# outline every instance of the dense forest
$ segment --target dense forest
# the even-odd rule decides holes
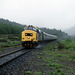
[[[9,21],[10,20],[0,19],[0,34],[20,34],[21,33],[23,29],[26,25],[22,25],[18,23]],[[59,39],[65,39],[69,37],[67,33],[63,32],[60,30],[53,29],[43,28],[38,28],[41,30],[49,34],[52,34],[58,36]]]
[[[0,34],[19,34],[23,29],[23,27],[15,26],[14,24],[14,26],[10,24],[5,24],[0,22]]]
[[[18,33],[22,32],[23,28],[27,25],[22,25],[18,23],[14,22],[10,22],[9,20],[0,19],[0,34],[20,34]]]
[[[25,27],[27,25],[24,25],[17,23],[13,21],[14,22],[7,20],[9,19],[6,19],[0,18],[0,23],[9,24],[14,26]]]

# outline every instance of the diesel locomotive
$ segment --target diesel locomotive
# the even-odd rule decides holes
[[[46,41],[55,40],[57,39],[57,36],[49,34],[46,33],[42,31],[36,27],[35,27],[31,25],[27,26],[26,26],[22,32],[22,41],[21,39],[22,43],[22,47],[32,48],[38,45],[38,42],[42,41]]]

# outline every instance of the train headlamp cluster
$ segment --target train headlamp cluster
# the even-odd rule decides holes
[[[30,33],[25,33],[25,36],[32,36],[34,34]]]

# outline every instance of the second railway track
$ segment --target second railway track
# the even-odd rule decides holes
[[[30,48],[28,51],[26,48],[26,50],[23,48],[18,50],[5,54],[1,55],[0,58],[0,67],[1,67],[6,64],[13,60],[26,53],[30,51]]]

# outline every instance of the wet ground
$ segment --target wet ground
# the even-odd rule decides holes
[[[8,65],[6,65],[0,68],[0,75],[24,75],[26,70],[27,71],[27,70],[31,70],[31,69],[33,70],[32,67],[34,66],[34,68],[36,68],[36,66],[35,65],[37,64],[35,63],[34,59],[36,59],[36,53],[41,52],[43,50],[43,48],[45,46],[45,44],[40,44],[36,47],[32,49],[31,50],[30,52],[28,52],[28,53],[18,58],[8,64]],[[11,48],[8,48],[5,52],[8,51],[9,52],[11,50]],[[14,48],[15,51],[17,49],[19,48],[19,49],[23,47],[17,47],[17,48]],[[31,65],[34,64],[33,66]],[[13,49],[12,50],[13,50]],[[26,50],[26,49],[25,49]],[[4,53],[4,52],[3,52]],[[35,64],[34,64],[35,63]]]
[[[1,50],[0,55],[5,54],[10,52],[15,51],[19,49],[22,49],[22,46],[18,46],[18,48],[16,45],[15,47],[11,47],[5,48]]]

